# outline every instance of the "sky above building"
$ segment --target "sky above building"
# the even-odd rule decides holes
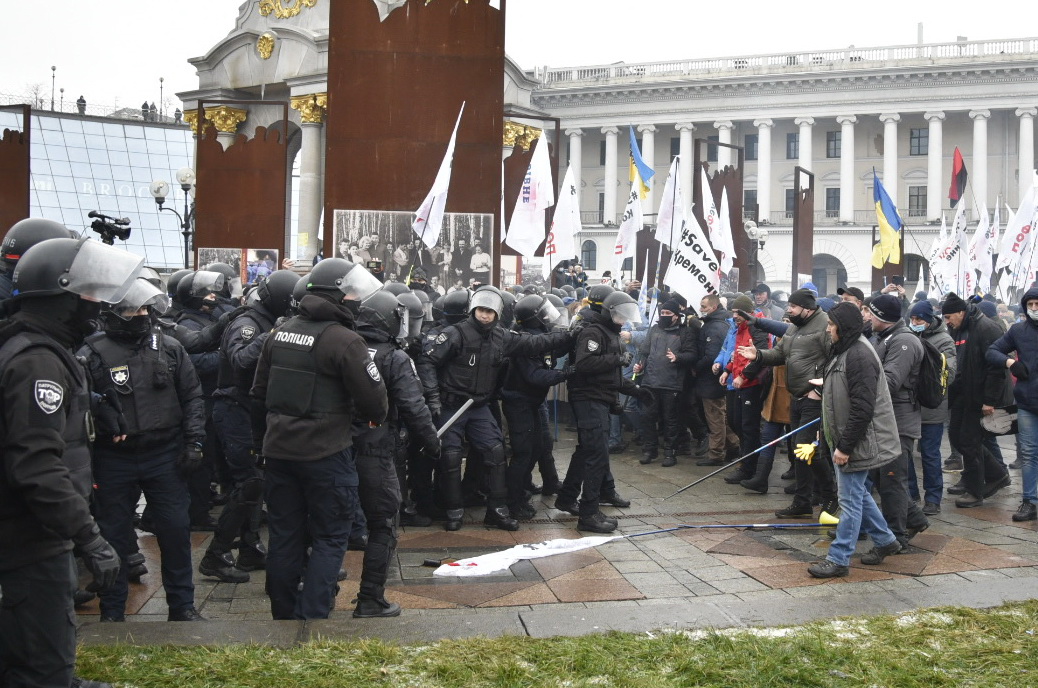
[[[930,0],[879,0],[869,3],[776,3],[771,0],[748,0],[719,6],[683,0],[508,0],[506,51],[523,68],[635,62],[916,43],[922,21],[924,42],[1013,38],[1037,33],[1023,28],[1020,0],[989,0],[984,3],[935,4]],[[159,103],[161,91],[170,109],[179,105],[174,93],[197,88],[197,77],[186,59],[202,55],[233,29],[242,0],[209,0],[199,3],[161,3],[148,0],[110,0],[100,3],[77,0],[50,0],[36,3],[4,2],[0,48],[0,95],[22,95],[34,89],[49,108],[52,89],[58,106],[63,88],[66,109],[82,94],[92,104],[138,107],[143,100]]]

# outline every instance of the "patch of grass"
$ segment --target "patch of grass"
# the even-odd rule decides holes
[[[599,686],[626,688],[713,686],[727,688],[896,686],[903,688],[1013,687],[1038,684],[1038,600],[986,610],[946,608],[862,619],[841,619],[779,629],[737,629],[639,634],[622,633],[541,639],[516,636],[447,640],[427,645],[401,646],[374,639],[344,642],[318,641],[285,650],[262,646],[178,647],[93,646],[80,648],[77,673],[84,677],[109,681],[122,686],[185,688],[226,686],[292,688],[368,687],[451,688],[581,688]]]

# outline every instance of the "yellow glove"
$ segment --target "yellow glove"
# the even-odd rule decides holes
[[[807,443],[803,444],[797,444],[794,450],[794,453],[796,457],[810,465],[816,452],[817,443]]]

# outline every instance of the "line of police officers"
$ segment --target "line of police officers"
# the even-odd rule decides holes
[[[77,581],[72,546],[94,576],[104,622],[124,619],[129,567],[137,553],[133,524],[140,493],[146,495],[148,527],[157,535],[170,620],[202,620],[194,606],[189,540],[192,525],[215,530],[199,571],[230,583],[248,580],[248,571],[267,567],[267,590],[275,619],[326,618],[334,607],[344,556],[357,520],[365,523],[368,537],[355,617],[385,617],[401,613],[383,594],[400,520],[419,526],[441,517],[448,531],[461,528],[466,501],[463,482],[486,494],[484,524],[512,531],[533,515],[528,487],[537,464],[548,489],[559,489],[558,506],[578,513],[580,529],[610,533],[617,522],[602,515],[598,503],[627,504],[615,491],[608,465],[608,416],[620,392],[651,399],[619,374],[624,361],[618,333],[625,322],[639,319],[637,306],[628,295],[600,288],[574,328],[564,329],[561,304],[537,293],[515,301],[490,285],[440,298],[435,309],[420,284],[415,294],[383,285],[362,267],[338,258],[322,260],[306,278],[278,270],[248,294],[245,305],[234,309],[233,268],[221,265],[175,274],[165,289],[141,274],[141,260],[127,252],[74,236],[58,223],[26,219],[6,235],[2,256],[15,266],[0,332],[4,472],[0,476],[0,674],[3,685],[72,685],[75,647],[73,599]],[[566,379],[577,420],[578,446],[560,489],[554,467],[545,400],[549,387]],[[217,523],[209,519],[211,477],[230,489]],[[506,462],[499,398],[512,433],[513,457]],[[269,552],[259,538],[262,501],[267,503]],[[467,438],[469,462],[462,480],[463,442]],[[508,330],[515,310],[518,331]]]

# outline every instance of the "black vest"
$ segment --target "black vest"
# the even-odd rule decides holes
[[[305,418],[318,418],[323,416],[349,414],[352,409],[352,399],[340,380],[320,374],[317,369],[317,351],[322,337],[329,327],[338,324],[331,321],[312,321],[297,317],[288,321],[270,335],[270,368],[265,405],[270,410],[283,415]]]
[[[217,389],[235,388],[238,393],[234,396],[243,400],[247,399],[255,377],[255,365],[245,369],[237,369],[232,365],[229,357],[221,345],[221,351],[217,382]],[[275,323],[255,308],[250,308],[247,312],[231,323],[227,328],[222,345],[226,345],[228,333],[233,333],[242,319],[250,319],[256,327],[256,336],[272,329]]]
[[[461,351],[446,365],[440,376],[440,383],[449,398],[444,400],[447,405],[473,398],[478,406],[486,403],[494,392],[498,381],[497,373],[504,360],[503,351],[502,332],[498,326],[485,335],[468,319],[454,326],[462,339]]]
[[[519,365],[514,360],[509,362],[503,386],[505,391],[517,393],[526,399],[539,403],[545,399],[551,388],[534,384],[528,380],[521,374]],[[551,351],[540,356],[529,357],[532,361],[536,361],[538,367],[545,370],[550,370],[556,367],[557,360]],[[545,330],[525,328],[521,331],[534,335],[545,334]]]
[[[113,388],[118,394],[128,424],[128,438],[153,436],[158,431],[181,428],[183,413],[175,385],[175,378],[178,372],[173,360],[166,351],[163,333],[154,327],[150,334],[138,343],[115,340],[101,332],[86,339],[86,345],[100,357],[106,379],[101,381],[103,392]]]
[[[46,336],[30,332],[22,332],[9,339],[0,349],[0,371],[6,368],[14,357],[31,347],[42,346],[52,351],[63,362],[77,386],[69,391],[65,428],[62,437],[66,446],[61,458],[67,468],[75,490],[85,499],[89,500],[92,488],[92,477],[90,443],[94,440],[94,427],[90,407],[90,387],[82,364],[67,350]],[[21,496],[7,492],[5,481],[0,480],[0,512],[0,518],[7,518],[23,514],[27,509]]]

